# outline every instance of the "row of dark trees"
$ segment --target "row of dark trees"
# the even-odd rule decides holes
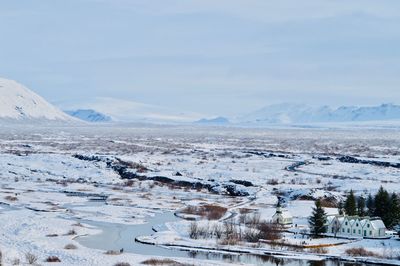
[[[359,215],[360,216],[380,217],[387,227],[390,228],[400,224],[400,197],[395,193],[390,193],[381,186],[375,197],[369,194],[366,200],[363,196],[356,197],[352,189],[347,196],[345,201],[339,204],[339,214],[344,214],[351,216]],[[309,221],[311,232],[314,236],[320,236],[326,232],[327,215],[322,205],[320,200],[317,200],[311,216],[309,217]]]
[[[380,217],[387,227],[390,228],[399,224],[400,222],[400,200],[399,196],[395,193],[390,193],[381,186],[379,190],[375,196],[373,196],[370,193],[366,199],[362,196],[356,197],[351,189],[350,193],[347,196],[344,202],[339,202],[339,214],[344,214],[351,216],[357,215],[362,217],[365,216],[376,217]]]

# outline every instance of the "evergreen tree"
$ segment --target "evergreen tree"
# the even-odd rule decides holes
[[[373,216],[375,211],[375,207],[373,206],[375,206],[374,199],[371,194],[369,194],[366,202],[367,209],[367,213],[369,216]]]
[[[354,190],[351,190],[345,202],[344,207],[346,215],[353,216],[357,214],[356,201],[353,191]]]
[[[378,192],[375,196],[375,201],[374,199],[375,205],[374,212],[374,216],[380,217],[385,224],[386,226],[390,226],[391,221],[390,220],[390,215],[389,211],[390,203],[390,197],[388,192],[381,186]]]
[[[396,193],[392,193],[392,195],[390,196],[388,216],[388,226],[391,227],[392,227],[399,224],[400,220],[400,201],[397,194]]]
[[[362,217],[366,216],[365,208],[366,206],[366,202],[364,197],[360,196],[357,201],[357,212],[358,216]]]
[[[324,233],[326,233],[327,227],[326,229],[327,218],[325,210],[322,208],[320,200],[315,201],[315,208],[314,206],[312,214],[309,218],[309,222],[310,228],[312,234],[317,237]]]
[[[342,200],[340,202],[339,200],[338,207],[338,211],[339,215],[343,215],[344,213],[344,204]]]

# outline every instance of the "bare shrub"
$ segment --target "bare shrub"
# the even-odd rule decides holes
[[[221,238],[223,234],[223,230],[222,226],[218,223],[214,225],[213,228],[213,232],[215,236],[217,239],[221,239]]]
[[[56,256],[50,256],[44,261],[47,262],[52,263],[61,262],[61,260]]]
[[[251,227],[255,228],[260,224],[261,220],[261,214],[259,213],[254,213],[253,215],[249,216],[246,224],[250,226]]]
[[[279,225],[274,223],[263,222],[258,225],[258,228],[260,232],[260,239],[269,240],[270,240],[274,241],[282,238],[282,234],[281,229]]]
[[[84,227],[83,224],[82,224],[79,222],[76,223],[71,225],[73,226],[80,227]]]
[[[192,239],[198,239],[199,235],[199,230],[197,222],[193,222],[190,224],[189,231],[189,237]]]
[[[268,179],[267,182],[268,185],[278,185],[279,183],[278,179],[273,179],[275,178],[271,179]]]
[[[316,247],[318,248],[313,248],[308,250],[312,252],[312,253],[321,254],[327,254],[328,252],[328,250],[322,247]]]
[[[180,263],[170,259],[149,259],[147,260],[142,262],[142,264],[147,265],[154,265],[152,266],[161,265],[178,266],[182,266],[185,264]]]
[[[244,214],[240,214],[239,219],[239,223],[242,224],[247,224],[248,220],[248,214],[246,213],[242,213]]]
[[[256,229],[248,228],[247,228],[244,233],[244,240],[251,243],[255,243],[259,241],[260,237],[260,231]]]
[[[125,262],[119,262],[115,264],[113,265],[115,266],[131,266],[129,263]]]
[[[201,226],[198,227],[198,229],[199,237],[204,238],[208,238],[213,235],[212,234],[212,233],[208,224],[207,225]]]
[[[253,210],[246,208],[240,208],[239,210],[240,214],[248,214]]]
[[[58,234],[49,234],[47,235],[45,236],[47,237],[58,237]]]
[[[71,235],[69,236],[76,235],[77,235],[77,231],[76,233],[75,229],[72,229],[68,231],[66,235]]]
[[[121,255],[121,252],[119,251],[113,250],[109,250],[104,253],[106,255]]]
[[[129,180],[125,182],[124,185],[128,187],[132,187],[135,183],[135,180]]]
[[[76,248],[78,247],[73,244],[67,244],[64,248],[64,249],[69,250],[73,250],[78,249]]]
[[[223,239],[222,243],[228,245],[233,245],[238,243],[242,238],[242,234],[240,228],[235,224],[233,219],[228,219],[230,220],[224,221],[223,226],[223,231],[224,241]]]
[[[22,264],[21,263],[20,259],[18,258],[16,258],[12,260],[11,264],[15,266],[18,265]],[[0,260],[0,265],[2,265],[1,262]]]
[[[32,265],[37,263],[38,259],[37,256],[33,255],[35,254],[30,253],[26,253],[25,256],[25,258],[28,264]]]
[[[4,198],[5,200],[15,202],[13,201],[18,201],[18,198],[17,197],[8,195],[9,196],[7,196]]]

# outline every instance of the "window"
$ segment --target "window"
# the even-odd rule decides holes
[[[345,231],[345,229],[343,227],[342,230],[343,234]]]
[[[369,231],[369,234],[372,235],[372,231]]]
[[[350,229],[347,229],[347,232],[350,233]]]
[[[358,234],[361,234],[361,230],[358,230]]]
[[[360,225],[357,223],[356,226],[357,227]]]
[[[370,224],[367,224],[367,228],[371,227],[370,226]]]
[[[348,224],[347,220],[345,223],[346,227]]]
[[[355,234],[355,229],[353,229],[353,234]]]

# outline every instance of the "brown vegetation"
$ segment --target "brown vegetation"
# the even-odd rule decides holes
[[[73,244],[68,244],[63,248],[69,250],[73,250],[78,249],[76,248],[78,247]]]
[[[182,213],[197,215],[207,218],[209,220],[218,220],[224,216],[227,211],[227,208],[221,206],[208,204],[207,205],[199,206],[189,206],[182,210]]]
[[[160,265],[177,266],[184,266],[184,264],[180,263],[170,259],[149,259],[147,260],[142,262],[142,264],[147,265],[154,265],[152,266]]]
[[[8,201],[16,201],[19,199],[17,197],[8,195],[8,197],[7,195],[4,199]]]
[[[109,250],[105,252],[105,255],[121,255],[121,252],[119,251],[113,250]]]
[[[72,229],[68,231],[66,235],[71,235],[69,236],[76,235],[77,235],[77,232],[73,229]]]
[[[47,262],[52,263],[61,262],[61,260],[56,256],[50,256],[44,261]]]
[[[126,262],[119,262],[115,264],[113,265],[115,266],[130,266],[130,264]]]
[[[359,248],[354,248],[348,249],[345,251],[347,255],[355,257],[379,257],[379,255],[373,252],[369,251],[362,247],[357,247]]]

